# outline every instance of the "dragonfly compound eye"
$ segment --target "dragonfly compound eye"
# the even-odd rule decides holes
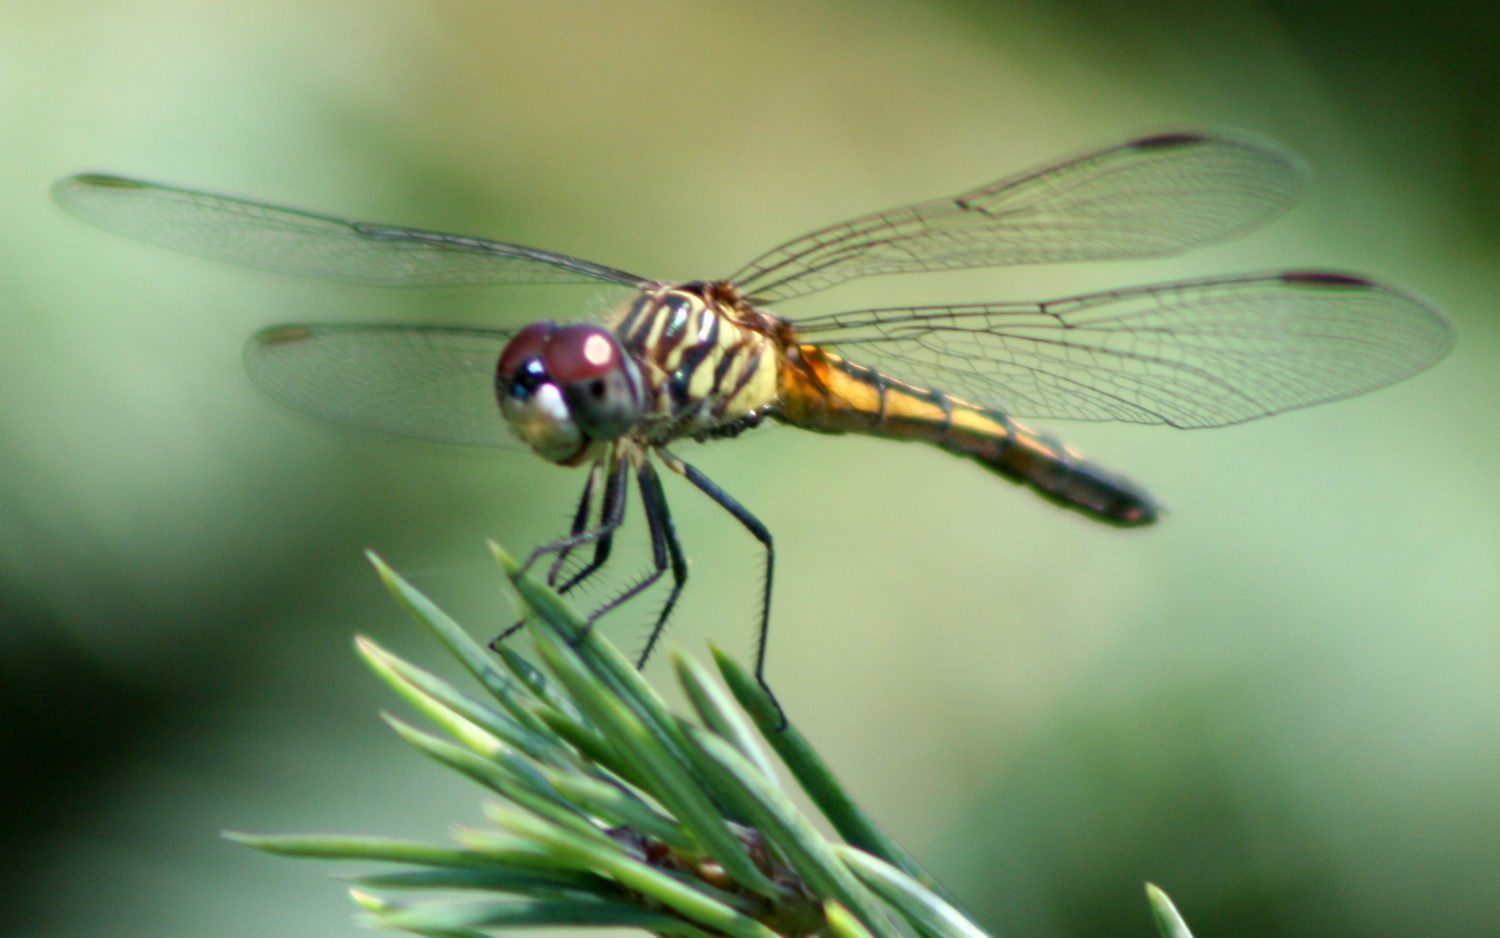
[[[637,424],[643,414],[639,372],[634,362],[611,332],[597,325],[579,324],[559,328],[551,338],[542,354],[547,372],[561,388],[574,419],[591,440],[605,441],[617,438]]]
[[[553,337],[560,331],[556,324],[543,322],[530,325],[516,333],[499,357],[495,374],[495,390],[501,410],[513,433],[542,457],[552,462],[566,464],[576,459],[585,451],[588,440],[573,415],[562,389],[548,372],[546,353]]]
[[[529,362],[540,362],[542,353],[559,328],[554,322],[539,322],[528,325],[516,333],[507,344],[499,357],[496,368],[496,389],[502,398],[509,393],[511,385],[522,373]],[[528,369],[535,374],[536,368]]]

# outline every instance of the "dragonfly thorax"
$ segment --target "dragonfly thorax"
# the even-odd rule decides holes
[[[613,319],[614,335],[640,368],[645,398],[639,435],[643,443],[660,445],[682,437],[701,439],[731,435],[759,422],[777,404],[783,345],[773,333],[781,320],[755,309],[727,282],[652,283]]]
[[[592,444],[614,440],[634,428],[642,418],[643,393],[638,367],[613,334],[600,326],[588,324],[561,326],[552,322],[536,322],[515,334],[500,356],[495,371],[495,390],[503,415],[516,436],[546,460],[571,466],[584,460]]]

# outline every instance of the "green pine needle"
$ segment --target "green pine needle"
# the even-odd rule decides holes
[[[1151,883],[1147,883],[1145,888],[1157,928],[1163,938],[1194,938],[1175,906],[1163,890]]]
[[[984,936],[919,865],[860,810],[814,750],[734,661],[714,651],[728,693],[701,666],[678,653],[673,667],[698,720],[676,717],[629,662],[547,586],[519,574],[514,560],[492,545],[523,609],[542,669],[505,646],[495,657],[376,556],[371,561],[392,594],[471,674],[481,693],[468,693],[361,637],[355,645],[365,663],[438,731],[427,731],[391,715],[384,718],[401,739],[438,764],[470,778],[500,800],[485,805],[489,827],[456,829],[452,847],[348,835],[260,835],[226,832],[225,837],[283,856],[398,864],[395,870],[354,875],[351,895],[368,925],[423,935],[468,938],[518,928],[615,926],[674,936],[882,938]],[[792,776],[846,843],[830,841],[783,788],[766,745],[782,759]],[[1165,938],[1191,938],[1164,895],[1149,886],[1151,904]]]

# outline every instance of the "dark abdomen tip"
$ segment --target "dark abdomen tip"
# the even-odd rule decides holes
[[[1158,508],[1151,496],[1133,482],[1088,462],[1081,462],[1070,467],[1042,491],[1062,504],[1080,511],[1097,520],[1118,527],[1140,527],[1152,524],[1157,520]]]
[[[1121,527],[1139,527],[1154,524],[1158,517],[1158,507],[1148,496],[1138,492],[1131,492],[1128,497],[1115,506],[1109,514],[1102,516],[1106,521]]]

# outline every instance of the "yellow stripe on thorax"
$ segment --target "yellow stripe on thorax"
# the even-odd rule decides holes
[[[695,292],[672,287],[649,295],[624,308],[614,321],[615,331],[639,359],[654,402],[653,417],[671,433],[691,435],[740,420],[751,414],[762,412],[776,400],[780,358],[777,348],[766,335],[736,322],[733,309],[720,308]]]

